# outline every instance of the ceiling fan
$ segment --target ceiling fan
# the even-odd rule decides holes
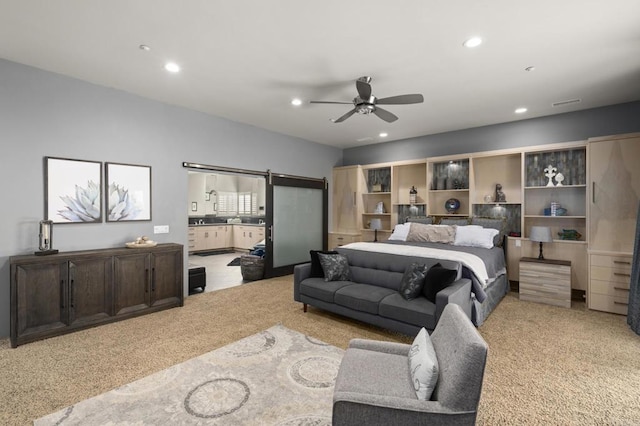
[[[329,101],[310,101],[310,103],[335,104],[353,104],[354,108],[342,116],[332,121],[336,123],[342,122],[356,113],[362,114],[366,115],[372,113],[385,121],[390,123],[395,121],[399,118],[392,113],[377,106],[380,105],[397,105],[421,103],[425,100],[421,94],[410,94],[388,97],[379,99],[371,95],[371,77],[364,76],[356,79],[356,87],[358,94],[351,102]]]

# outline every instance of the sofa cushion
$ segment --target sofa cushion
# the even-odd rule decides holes
[[[434,303],[435,303],[437,293],[451,284],[455,281],[458,273],[458,271],[442,267],[440,263],[437,263],[428,270],[425,279],[425,283],[422,289],[422,292],[426,299]]]
[[[416,395],[419,400],[429,400],[435,388],[438,379],[439,367],[434,347],[424,326],[414,340],[408,355],[408,360],[410,372]]]
[[[414,263],[406,268],[401,282],[399,291],[403,298],[410,300],[420,296],[428,268],[426,265],[419,263]]]
[[[404,299],[399,293],[395,293],[384,298],[379,305],[379,314],[380,316],[430,329],[434,329],[436,324],[436,305],[423,297],[418,297],[411,300]]]
[[[391,294],[395,294],[402,298],[395,290],[364,284],[355,284],[343,287],[337,290],[334,297],[334,302],[339,305],[347,307],[352,309],[377,315],[380,301]]]
[[[339,254],[335,251],[332,251],[310,250],[311,268],[310,277],[317,277],[324,278],[324,272],[317,253],[330,254]]]
[[[350,280],[351,276],[350,273],[348,260],[346,256],[339,254],[328,254],[318,253],[320,263],[324,272],[324,277],[325,281],[345,281]]]
[[[300,283],[300,294],[330,303],[334,303],[334,295],[336,291],[346,286],[353,285],[352,281],[333,281],[327,282],[322,278],[307,278]]]

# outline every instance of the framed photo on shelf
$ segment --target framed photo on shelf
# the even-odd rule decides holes
[[[105,167],[105,190],[106,222],[147,221],[151,221],[151,167],[149,166],[106,162]]]
[[[102,162],[51,157],[44,157],[45,195],[45,218],[57,224],[66,223],[91,223],[102,222],[101,190],[102,186],[101,176]]]

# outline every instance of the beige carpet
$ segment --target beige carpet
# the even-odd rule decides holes
[[[38,418],[253,334],[280,323],[286,327],[344,349],[349,340],[356,337],[408,342],[412,339],[311,308],[305,315],[300,304],[292,301],[292,276],[276,279],[259,281],[228,289],[188,297],[183,307],[21,346],[11,350],[7,339],[0,341],[0,425],[26,425]],[[637,425],[640,415],[640,338],[627,327],[625,317],[586,310],[582,307],[568,309],[518,301],[516,295],[508,295],[480,329],[490,349],[478,420],[478,424]]]

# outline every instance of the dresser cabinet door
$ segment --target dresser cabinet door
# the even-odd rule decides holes
[[[67,284],[68,274],[68,262],[55,262],[49,263],[43,262],[30,264],[12,265],[12,278],[14,282],[12,293],[11,338],[14,343],[19,336],[29,338],[30,335],[38,335],[44,337],[55,335],[57,330],[67,327],[69,319]]]
[[[151,306],[180,303],[181,297],[183,290],[182,285],[183,281],[182,277],[183,271],[182,262],[183,264],[183,256],[181,251],[169,251],[165,252],[152,253],[151,301]]]
[[[82,324],[100,321],[113,315],[113,301],[112,256],[107,257],[87,258],[78,258],[69,262],[69,290],[70,324]]]
[[[150,285],[151,281],[150,254],[146,253],[122,255],[114,256],[114,303],[116,315],[121,315],[145,309],[150,306]]]

